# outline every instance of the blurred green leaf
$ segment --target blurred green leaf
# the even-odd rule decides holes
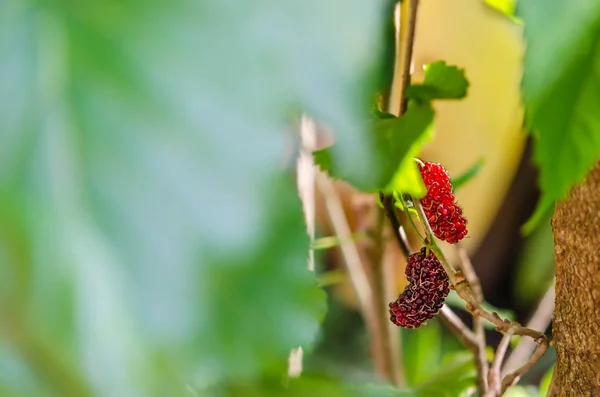
[[[362,238],[366,237],[366,233],[355,233],[351,235],[346,237],[334,236],[329,236],[318,238],[312,243],[312,249],[317,250],[324,250],[333,248],[339,246],[344,243],[357,241]]]
[[[464,70],[454,66],[448,66],[445,61],[437,61],[426,65],[424,82],[420,84],[411,84],[407,89],[406,93],[408,97],[420,101],[428,101],[436,99],[459,99],[466,96],[469,83],[465,77]]]
[[[370,173],[366,179],[354,179],[355,173],[348,167],[344,167],[334,161],[331,151],[336,147],[337,143],[330,148],[323,149],[315,152],[315,162],[333,178],[347,181],[360,190],[367,192],[373,192],[379,190],[390,192],[396,190],[411,194],[415,197],[422,197],[426,192],[418,170],[413,158],[419,151],[424,143],[431,138],[431,132],[428,128],[433,121],[434,113],[430,104],[424,104],[410,103],[406,112],[401,118],[387,118],[377,119],[371,122],[369,136],[377,150],[378,155],[369,162],[363,162],[361,158],[355,158],[352,168],[370,169]]]
[[[439,322],[434,320],[430,320],[424,325],[414,330],[402,329],[401,338],[403,349],[402,358],[406,382],[411,386],[419,384],[427,380],[438,368],[441,358],[441,335],[442,331]]]
[[[543,296],[553,281],[555,267],[554,258],[554,243],[552,229],[549,221],[554,211],[548,211],[544,219],[549,220],[544,222],[539,223],[532,232],[525,240],[516,262],[515,280],[514,287],[514,298],[524,307],[533,304]]]
[[[276,397],[280,396],[293,397],[302,397],[306,396],[325,397],[417,397],[418,395],[410,391],[405,391],[383,384],[367,383],[358,385],[307,373],[296,379],[264,379],[260,382],[239,385],[233,384],[223,388],[194,391],[197,396],[222,397]]]
[[[524,101],[527,107],[527,124],[533,132],[535,140],[533,157],[540,170],[539,180],[542,196],[534,214],[522,229],[528,234],[558,199],[565,197],[572,185],[582,180],[600,155],[600,118],[597,110],[600,106],[600,92],[597,88],[600,83],[600,1],[581,1],[567,6],[560,0],[531,0],[518,2],[517,13],[525,22],[524,36],[527,46],[523,84]]]
[[[13,202],[21,202],[25,226],[29,288],[26,295],[2,295],[2,306],[22,307],[23,325],[38,332],[40,340],[82,373],[96,396],[158,396],[187,394],[186,383],[207,384],[223,378],[248,378],[284,369],[289,348],[312,343],[324,312],[324,297],[306,263],[308,241],[294,184],[282,164],[288,126],[284,116],[291,107],[303,109],[334,127],[339,166],[376,156],[364,137],[363,118],[374,82],[373,78],[382,1],[288,2],[277,4],[264,0],[247,3],[215,1],[52,3],[9,1],[0,3],[0,118],[0,190]],[[31,355],[25,363],[39,373],[46,362],[43,356]],[[12,223],[2,224],[2,235],[12,235]],[[8,239],[6,252],[18,251]],[[354,169],[365,177],[371,170]]]
[[[539,389],[539,396],[542,397],[546,397],[551,383],[553,374],[556,366],[552,366],[547,370],[542,379],[540,382]]]
[[[317,276],[318,285],[322,288],[341,283],[346,280],[346,273],[340,269],[328,271]]]
[[[454,193],[462,186],[471,180],[478,175],[481,170],[485,162],[484,157],[480,158],[464,172],[451,179],[452,186]]]
[[[476,371],[473,356],[470,351],[461,351],[459,352],[451,353],[445,356],[437,372],[432,375],[426,382],[416,387],[419,397],[454,397],[459,396],[467,391],[476,389]]]
[[[536,390],[531,387],[525,387],[520,385],[516,385],[508,389],[503,395],[503,397],[537,397],[538,394]]]

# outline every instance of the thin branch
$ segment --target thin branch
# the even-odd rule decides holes
[[[551,322],[554,309],[555,294],[554,281],[540,301],[534,313],[527,324],[527,328],[536,329],[543,332],[547,329]],[[534,341],[527,339],[525,340],[521,340],[507,360],[503,367],[503,373],[505,374],[523,364],[537,347]]]
[[[400,348],[400,344],[398,340],[398,331],[395,325],[389,321],[389,313],[383,308],[387,308],[388,303],[393,297],[395,293],[393,280],[396,279],[395,271],[396,263],[386,260],[384,256],[385,249],[384,241],[385,217],[381,211],[376,208],[377,219],[373,228],[372,239],[373,245],[371,250],[367,250],[367,254],[373,271],[372,283],[373,299],[374,306],[372,310],[377,315],[381,332],[380,337],[382,345],[382,350],[380,354],[384,362],[384,368],[386,375],[396,387],[401,387],[403,382],[399,352]]]
[[[362,313],[368,326],[377,323],[376,317],[372,310],[373,299],[370,285],[357,248],[353,241],[348,241],[344,239],[341,242],[340,246],[350,279],[358,298]],[[324,198],[326,209],[336,235],[341,236],[348,236],[352,234],[351,230],[342,207],[342,203],[331,181],[322,173],[318,173],[316,178],[317,186],[322,193]]]
[[[486,342],[485,331],[480,317],[473,316],[473,330],[476,336],[477,344],[477,349],[475,353],[475,360],[477,371],[479,389],[483,392],[488,390],[488,378],[489,368],[486,350]]]
[[[467,252],[461,244],[456,245],[459,256],[460,262],[460,270],[462,271],[470,286],[474,296],[478,303],[483,303],[484,299],[483,293],[480,281],[475,271],[471,261]]]
[[[420,201],[417,199],[411,199],[412,204],[416,210],[420,220],[425,227],[426,235],[426,241],[436,256],[440,261],[449,278],[451,283],[457,288],[460,283],[467,285],[468,284],[462,275],[458,274],[446,259],[445,256],[437,244],[432,230]]]
[[[400,108],[399,115],[405,114],[408,102],[405,93],[407,88],[410,83],[410,75],[412,63],[412,59],[416,28],[418,6],[419,4],[419,0],[404,0],[408,1],[409,15],[406,28],[406,32],[405,51],[402,57],[404,63],[403,64],[401,79]]]
[[[383,192],[379,192],[379,196],[383,206],[386,215],[391,224],[392,230],[399,247],[404,254],[405,258],[409,257],[411,252],[409,248],[407,243],[401,234],[401,226],[397,216],[396,208],[394,204],[394,199],[392,195],[384,195]]]
[[[468,281],[461,272],[456,272],[450,264],[439,246],[428,222],[423,209],[419,200],[412,200],[422,223],[426,229],[428,246],[434,253],[448,274],[449,278],[457,293],[466,303],[466,308],[472,313],[474,317],[481,317],[489,321],[494,324],[497,330],[504,333],[508,333],[530,337],[536,341],[538,347],[528,362],[505,378],[506,382],[516,382],[519,376],[536,363],[546,350],[548,346],[548,339],[544,333],[525,327],[518,323],[502,318],[495,312],[490,313],[483,308],[471,289]],[[507,383],[506,387],[510,387],[514,383]]]
[[[441,309],[439,313],[441,320],[452,333],[454,333],[463,344],[470,349],[475,352],[478,348],[478,342],[476,336],[464,323],[446,304]]]
[[[503,393],[510,387],[517,383],[521,376],[531,369],[539,360],[545,353],[548,347],[548,341],[544,334],[544,337],[536,340],[537,345],[536,349],[533,354],[526,363],[514,371],[504,377],[502,381],[502,388],[501,392]]]
[[[397,382],[401,381],[399,369],[393,374],[394,368],[389,367],[400,360],[391,360],[387,355],[398,354],[394,351],[388,350],[384,346],[388,345],[387,328],[382,328],[382,324],[379,320],[384,309],[378,310],[375,305],[379,300],[379,296],[375,297],[371,284],[366,272],[356,245],[352,240],[343,239],[340,246],[347,272],[360,305],[360,310],[373,345],[374,359],[383,376],[387,377],[392,381]],[[336,236],[347,236],[352,234],[342,206],[342,203],[330,179],[324,174],[319,172],[316,177],[317,187],[321,192],[324,199],[326,209]]]
[[[476,336],[477,342],[477,349],[474,353],[477,370],[479,388],[482,392],[488,390],[488,373],[489,369],[486,351],[486,340],[485,331],[480,317],[473,316],[473,330]],[[483,292],[481,286],[480,281],[475,271],[471,261],[465,249],[461,245],[457,245],[457,249],[459,256],[459,266],[472,290],[477,303],[482,304],[484,300]]]
[[[498,346],[492,363],[489,370],[488,381],[488,395],[492,397],[500,396],[502,387],[501,366],[507,351],[511,338],[514,334],[514,327],[510,327],[505,333]]]

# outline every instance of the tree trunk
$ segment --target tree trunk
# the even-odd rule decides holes
[[[556,349],[556,367],[549,395],[558,396],[600,396],[600,161],[588,175],[583,183],[573,188],[566,201],[558,203],[552,223],[555,247],[556,269],[556,301],[553,325],[553,344]]]

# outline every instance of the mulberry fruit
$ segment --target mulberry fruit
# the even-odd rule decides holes
[[[468,233],[466,226],[467,221],[462,215],[462,209],[455,201],[455,197],[452,191],[452,187],[449,176],[445,169],[439,164],[426,162],[422,165],[419,165],[421,175],[427,190],[427,195],[421,199],[421,203],[428,221],[435,236],[440,239],[448,242],[454,244],[463,239]]]
[[[390,320],[396,325],[407,328],[417,328],[426,321],[434,317],[441,308],[449,292],[449,279],[441,264],[431,251],[427,257],[426,248],[422,248],[420,252],[410,255],[405,273],[409,283],[397,299],[389,304]]]

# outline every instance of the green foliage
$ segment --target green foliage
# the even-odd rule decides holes
[[[417,197],[423,197],[425,190],[418,169],[413,159],[425,141],[431,138],[431,134],[428,128],[433,120],[434,112],[429,103],[422,104],[410,103],[406,112],[401,118],[390,117],[386,114],[371,121],[369,130],[366,135],[372,142],[372,146],[377,148],[378,155],[373,157],[371,162],[366,163],[357,158],[352,168],[368,168],[371,172],[367,179],[355,179],[356,172],[341,166],[333,160],[331,152],[337,144],[330,148],[323,149],[315,152],[315,162],[325,171],[334,178],[346,180],[361,190],[368,192],[381,191],[390,192],[395,190],[409,193]]]
[[[345,180],[360,190],[367,192],[383,191],[389,193],[394,191],[408,193],[417,198],[423,197],[426,192],[417,167],[413,159],[433,136],[432,125],[434,114],[430,101],[437,99],[460,99],[467,94],[468,82],[462,70],[454,66],[448,66],[443,60],[427,64],[424,83],[411,85],[407,89],[407,98],[412,98],[405,114],[398,118],[391,114],[382,112],[376,109],[371,111],[371,120],[364,138],[371,141],[368,146],[374,148],[376,154],[372,157],[366,158],[357,157],[353,153],[348,155],[354,160],[352,164],[340,165],[332,153],[337,145],[315,152],[315,162],[333,178]],[[362,174],[359,170],[369,170],[369,174]]]
[[[438,369],[441,359],[441,335],[442,331],[438,320],[429,320],[427,324],[420,327],[416,330],[408,330],[402,329],[402,338],[403,364],[406,381],[410,385],[417,385],[429,379]]]
[[[302,108],[335,128],[337,141],[333,156],[342,169],[355,161],[348,153],[367,162],[376,153],[364,138],[363,120],[373,86],[379,42],[378,30],[383,2],[339,1],[327,2],[303,1],[234,3],[218,1],[47,3],[10,0],[0,3],[0,115],[0,202],[13,204],[3,207],[1,231],[2,275],[9,277],[1,296],[0,323],[20,324],[11,341],[25,365],[45,387],[62,396],[160,396],[189,394],[186,384],[199,389],[215,382],[232,382],[284,371],[290,347],[311,345],[324,313],[324,295],[306,266],[308,244],[300,205],[290,173],[282,167],[289,109]],[[27,382],[14,382],[17,395],[28,395]],[[367,179],[370,169],[353,169]]]
[[[461,351],[448,354],[443,358],[437,371],[425,382],[415,387],[418,397],[454,397],[459,396],[475,387],[476,379],[476,371],[473,356],[470,351]]]
[[[426,65],[424,82],[421,84],[411,84],[407,89],[406,93],[408,97],[421,101],[428,101],[438,99],[459,99],[466,96],[469,83],[466,78],[463,70],[455,66],[448,66],[445,61],[437,61]]]
[[[552,229],[549,220],[553,211],[549,211],[542,219],[547,220],[544,222],[540,222],[527,238],[524,242],[516,263],[516,267],[514,289],[514,297],[521,305],[525,306],[533,304],[543,296],[553,281],[555,268],[554,255],[554,243]]]
[[[597,114],[600,103],[600,92],[597,88],[600,83],[600,2],[591,0],[572,3],[567,6],[559,0],[532,0],[519,2],[517,12],[525,24],[524,34],[527,46],[523,87],[523,91],[527,112],[527,123],[535,135],[534,158],[540,169],[539,184],[542,191],[542,196],[535,213],[524,227],[525,232],[530,231],[557,199],[563,199],[572,185],[582,180],[600,155],[600,119]]]
[[[211,388],[204,390],[195,390],[196,395],[212,397],[277,397],[281,396],[292,397],[303,397],[307,396],[322,397],[419,397],[414,392],[395,389],[387,385],[372,383],[357,384],[343,383],[338,380],[326,378],[315,374],[308,373],[297,379],[289,379],[283,380],[279,378],[269,379],[263,379],[259,382],[230,385],[226,388]]]
[[[556,366],[552,366],[547,370],[542,379],[540,382],[539,389],[539,397],[543,397],[547,396],[548,392],[552,379],[553,374]]]

